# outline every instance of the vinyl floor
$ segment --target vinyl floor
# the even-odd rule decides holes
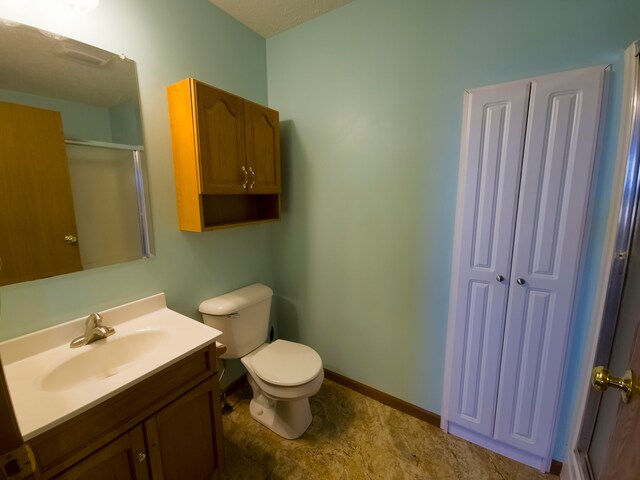
[[[541,472],[443,432],[438,428],[380,403],[340,385],[325,379],[322,388],[310,401],[313,417],[312,424],[301,438],[294,440],[283,439],[251,418],[249,410],[251,391],[247,384],[228,398],[234,410],[223,414],[225,465],[223,476],[225,480],[259,479],[280,480],[332,480],[371,479],[392,480],[418,479],[521,480],[556,479],[560,477]]]

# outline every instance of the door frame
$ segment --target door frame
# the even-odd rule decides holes
[[[601,262],[595,305],[591,316],[589,337],[580,369],[580,385],[569,438],[568,449],[561,475],[561,479],[580,480],[589,480],[590,476],[586,452],[593,432],[601,394],[593,389],[590,384],[591,370],[595,364],[607,364],[611,351],[625,276],[638,204],[640,173],[640,61],[638,57],[640,50],[640,42],[633,42],[624,52],[624,82],[617,155],[605,241]]]

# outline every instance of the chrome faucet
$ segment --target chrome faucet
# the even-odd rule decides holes
[[[86,318],[85,331],[84,335],[77,337],[70,342],[70,348],[76,348],[86,345],[114,334],[115,330],[114,328],[102,325],[102,321],[103,317],[97,313],[92,313]]]

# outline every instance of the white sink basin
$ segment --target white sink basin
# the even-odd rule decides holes
[[[1,343],[0,350],[6,378],[21,433],[26,440],[35,436],[109,398],[201,348],[215,342],[222,332],[167,309],[164,293],[101,312],[103,325],[115,328],[115,334],[79,348],[69,348],[69,342],[84,333],[85,317]]]
[[[157,349],[167,345],[171,339],[171,335],[167,332],[159,330],[144,330],[118,337],[116,332],[113,337],[109,337],[86,346],[86,350],[81,350],[78,354],[54,368],[41,379],[40,386],[43,391],[53,392],[73,388],[83,384],[88,386],[93,382],[99,381],[120,373],[137,362],[143,361]]]

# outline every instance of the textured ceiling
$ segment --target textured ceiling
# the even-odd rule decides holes
[[[208,0],[212,3],[263,37],[268,38],[351,2],[353,0]]]

